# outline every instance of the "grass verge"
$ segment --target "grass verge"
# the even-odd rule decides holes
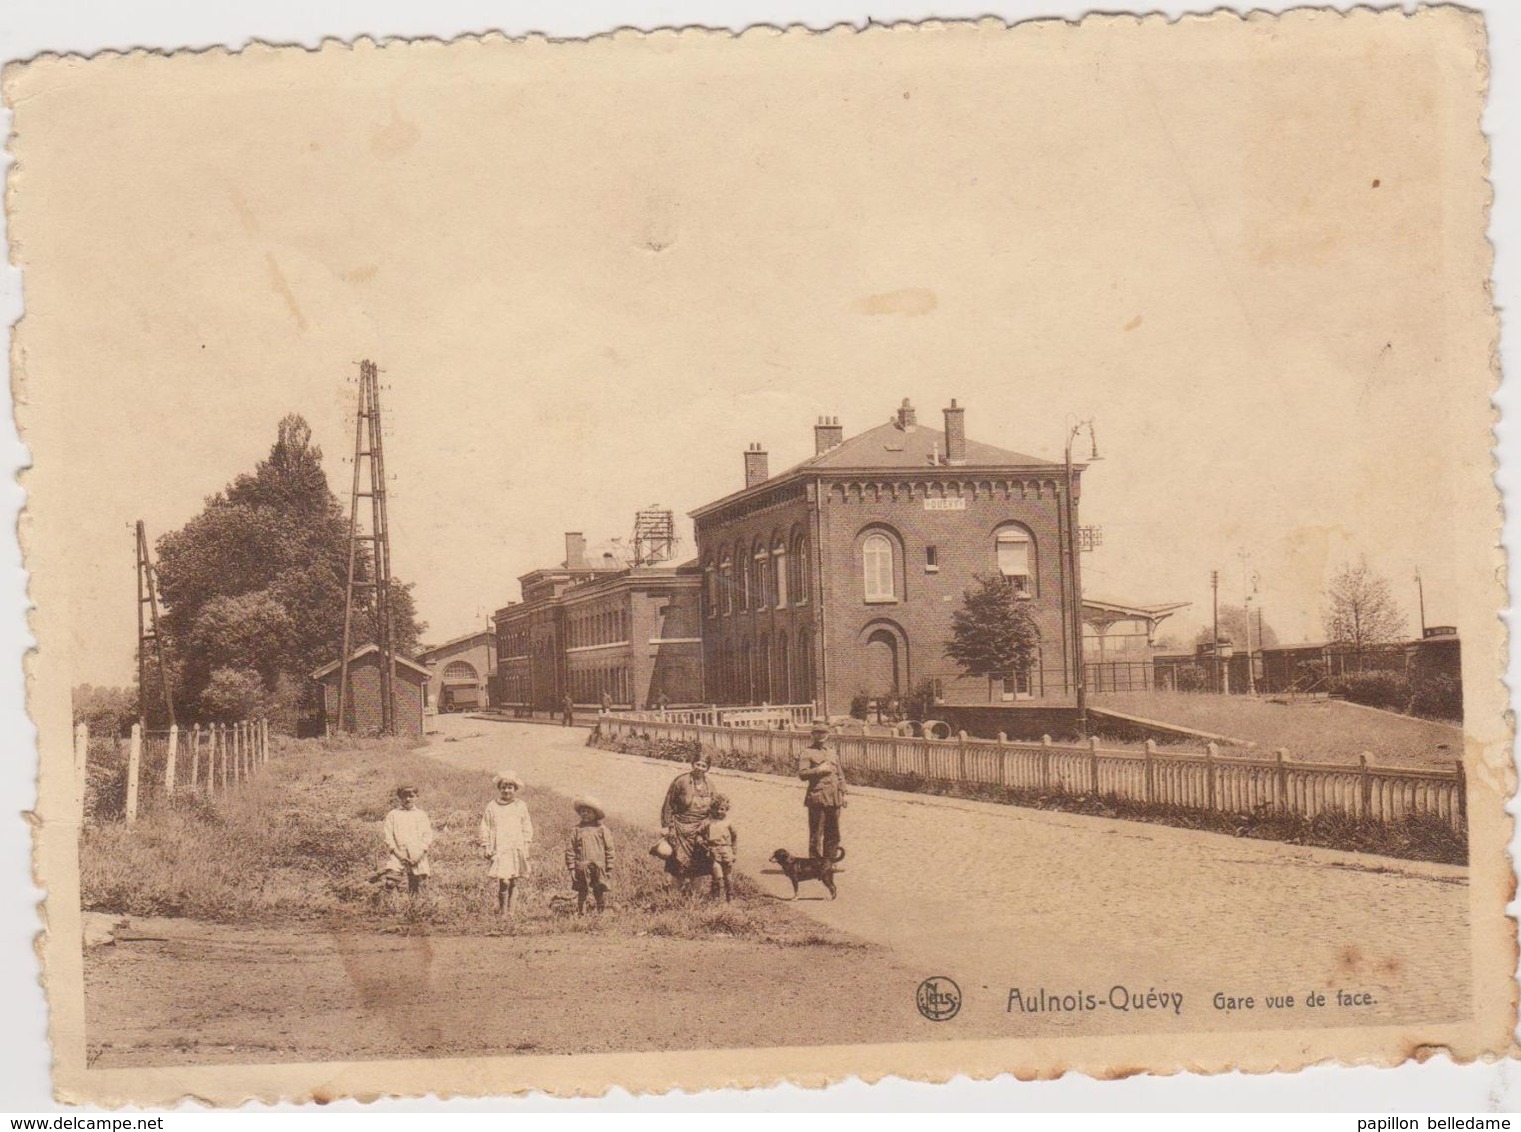
[[[797,910],[761,892],[749,877],[737,875],[732,903],[709,901],[704,880],[690,894],[668,890],[660,865],[646,853],[656,834],[614,818],[609,823],[617,848],[612,907],[605,914],[577,917],[551,907],[551,896],[571,893],[563,855],[575,817],[568,798],[531,786],[522,792],[537,833],[530,858],[531,875],[518,883],[514,916],[504,921],[494,911],[494,888],[476,844],[482,809],[494,795],[489,774],[453,768],[410,751],[400,742],[344,740],[290,742],[255,776],[223,796],[178,795],[130,827],[121,822],[93,822],[80,834],[82,905],[86,910],[278,926],[466,934],[601,932],[680,938],[736,937],[791,946],[855,946]],[[438,837],[429,855],[433,874],[418,901],[382,889],[368,880],[386,861],[381,825],[399,783],[415,784]]]
[[[1290,758],[1300,761],[1353,762],[1366,750],[1379,765],[1448,768],[1463,754],[1462,727],[1328,700],[1291,701],[1257,697],[1152,691],[1093,695],[1093,707],[1224,735],[1255,743],[1262,753],[1286,747]]]
[[[1016,788],[924,778],[920,775],[853,769],[849,781],[860,785],[1039,809],[1146,822],[1252,838],[1377,854],[1395,858],[1467,865],[1467,838],[1439,819],[1421,814],[1388,824],[1358,818],[1341,811],[1325,811],[1313,819],[1263,810],[1244,814],[1147,803],[1105,795],[1048,793]],[[594,731],[592,742],[603,749],[677,762],[688,762],[701,744],[694,740],[598,739]],[[785,759],[708,749],[710,760],[728,769],[795,777],[797,768]]]

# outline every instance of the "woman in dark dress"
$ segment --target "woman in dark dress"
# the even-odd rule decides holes
[[[699,833],[707,820],[715,791],[707,776],[709,762],[701,752],[693,757],[690,770],[676,777],[671,783],[661,810],[662,837],[670,844],[671,853],[665,857],[666,871],[677,880],[708,875],[710,863]]]

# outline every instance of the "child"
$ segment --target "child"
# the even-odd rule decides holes
[[[594,898],[598,913],[605,910],[613,866],[614,850],[610,831],[602,824],[606,816],[603,807],[593,798],[584,796],[574,801],[573,806],[580,823],[572,832],[565,859],[577,897],[577,914],[583,914],[589,892]]]
[[[499,796],[487,805],[480,826],[479,833],[483,851],[490,864],[488,876],[496,880],[496,902],[498,914],[510,915],[517,879],[529,875],[528,857],[533,837],[533,829],[527,806],[517,795],[523,784],[515,773],[503,772],[495,776],[494,782]]]
[[[737,832],[728,817],[731,801],[722,794],[713,796],[710,807],[710,816],[703,828],[703,838],[711,865],[712,888],[711,895],[715,897],[722,891],[725,901],[731,901],[731,879],[736,860]]]
[[[388,874],[406,878],[408,893],[414,897],[420,892],[425,878],[431,874],[427,854],[435,838],[428,813],[416,807],[417,789],[408,784],[397,788],[398,807],[388,812],[384,822],[384,836],[390,855],[386,868]]]

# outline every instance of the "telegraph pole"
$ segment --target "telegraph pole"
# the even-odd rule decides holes
[[[1243,607],[1246,637],[1247,673],[1247,681],[1248,695],[1256,696],[1255,673],[1255,656],[1252,644],[1252,604],[1256,591],[1256,574],[1247,567],[1251,554],[1243,547],[1238,552],[1238,556],[1241,560],[1243,569],[1244,603]],[[1260,631],[1257,640],[1258,647],[1262,646]]]
[[[1426,634],[1426,621],[1424,609],[1424,600],[1423,581],[1418,567],[1415,572],[1414,578],[1418,591],[1419,612],[1421,631],[1421,637],[1424,641]]]
[[[1212,570],[1211,575],[1213,614],[1213,629],[1211,653],[1214,676],[1214,690],[1218,695],[1222,690],[1223,684],[1221,676],[1221,670],[1219,650],[1220,641],[1219,628],[1219,605],[1218,601],[1219,579],[1219,570]]]
[[[353,638],[353,618],[356,608],[369,590],[369,606],[374,618],[375,642],[379,650],[380,696],[380,733],[395,733],[393,686],[395,654],[390,595],[390,554],[378,374],[377,366],[367,359],[361,363],[359,395],[356,422],[353,483],[351,501],[348,571],[341,659],[337,725],[340,731],[347,729],[346,714],[349,706],[350,660]],[[361,499],[370,499],[370,533],[360,532]],[[361,463],[367,463],[369,471],[369,491],[362,490]],[[366,556],[370,564],[370,579],[359,576]],[[361,552],[361,543],[370,543],[368,556]]]
[[[1079,548],[1075,499],[1075,478],[1072,454],[1073,442],[1085,428],[1089,433],[1091,449],[1090,463],[1099,459],[1092,419],[1070,426],[1065,447],[1065,536],[1068,577],[1070,581],[1071,604],[1069,625],[1072,636],[1072,659],[1075,682],[1077,725],[1079,735],[1086,739],[1088,735],[1088,722],[1083,648],[1081,588],[1079,570]]]
[[[147,675],[148,653],[152,649],[159,671],[161,690],[170,726],[175,726],[176,720],[167,660],[160,632],[158,605],[154,573],[143,521],[138,520],[135,527],[137,571],[138,607],[138,713],[141,730],[147,731]]]

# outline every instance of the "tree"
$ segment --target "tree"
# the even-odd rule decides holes
[[[1016,597],[1016,591],[1006,577],[975,575],[973,588],[964,592],[962,606],[952,614],[952,635],[945,647],[945,655],[952,660],[969,676],[1002,679],[1027,673],[1033,665],[1040,640],[1039,630],[1025,603]]]
[[[1406,618],[1395,603],[1387,580],[1372,573],[1361,557],[1356,565],[1344,565],[1325,593],[1321,621],[1330,642],[1349,645],[1359,656],[1366,648],[1399,640],[1406,632]]]
[[[251,669],[217,668],[211,674],[199,697],[198,719],[208,722],[234,723],[269,714],[278,707],[272,703],[265,683],[258,672]]]
[[[1245,652],[1249,642],[1253,649],[1277,647],[1279,638],[1271,624],[1264,619],[1259,626],[1257,612],[1230,605],[1221,605],[1219,609],[1219,631],[1222,639],[1231,641],[1234,648]],[[1196,644],[1210,644],[1213,624],[1200,627],[1195,639]]]
[[[74,723],[87,723],[93,737],[110,737],[125,734],[136,720],[137,700],[135,689],[82,684],[72,688],[72,707]]]
[[[321,466],[322,455],[304,419],[292,413],[279,422],[275,444],[251,474],[239,475],[224,491],[208,498],[202,511],[179,530],[163,535],[157,543],[159,592],[165,609],[160,621],[175,668],[176,699],[187,719],[197,717],[216,672],[254,673],[284,727],[293,727],[306,693],[309,672],[336,658],[342,643],[350,526]],[[413,650],[424,627],[417,620],[409,586],[392,580],[393,636],[399,652]],[[353,622],[353,648],[376,640],[374,618],[362,612]],[[222,677],[215,698],[220,706],[230,701],[230,677]],[[362,547],[356,567],[365,578],[371,575],[371,555]]]

